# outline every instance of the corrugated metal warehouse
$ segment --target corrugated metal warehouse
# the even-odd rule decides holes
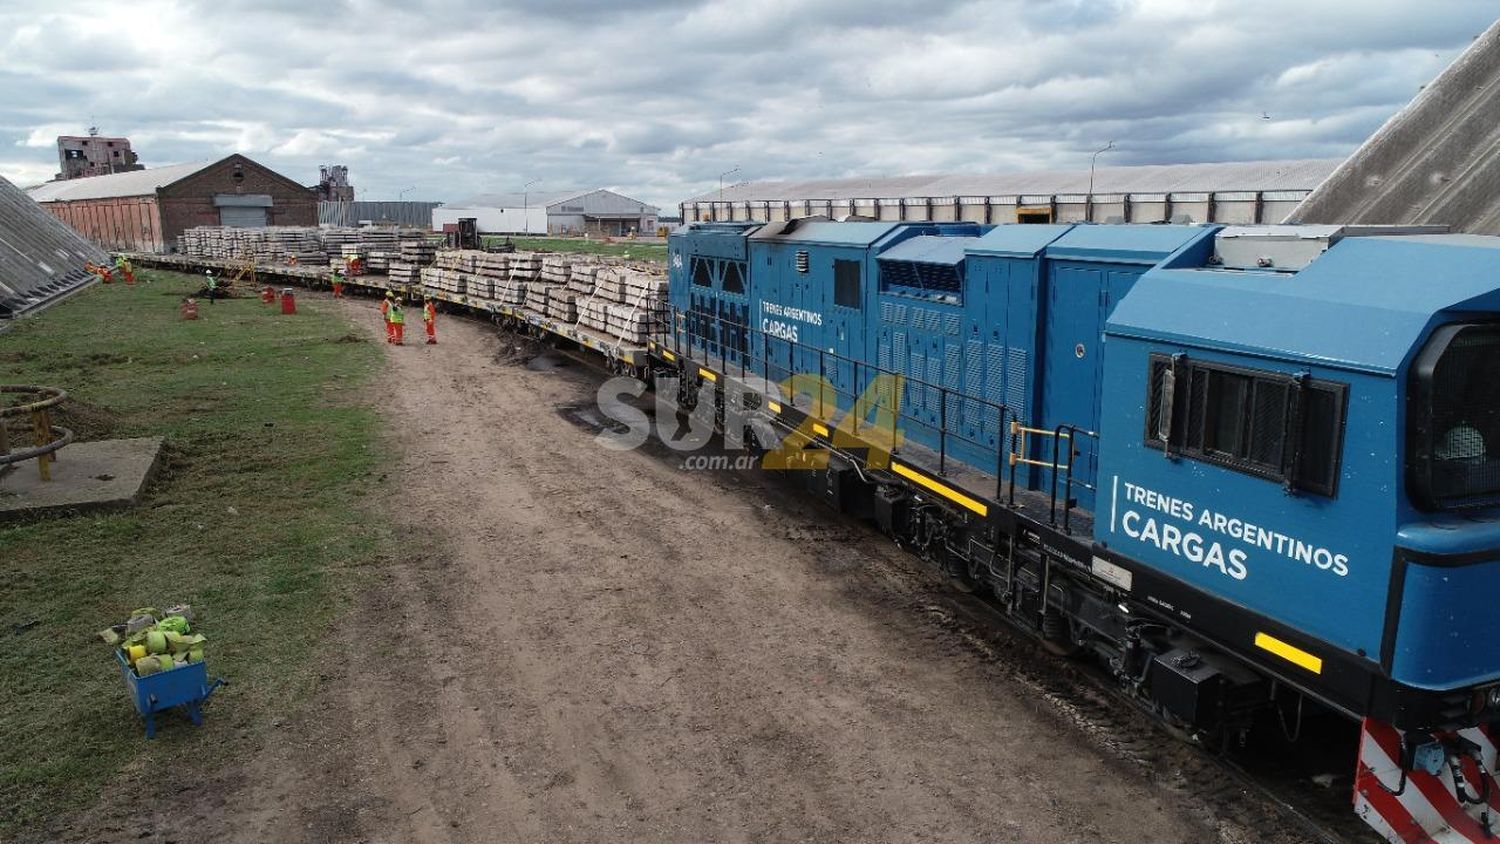
[[[0,310],[0,321],[52,302],[94,278],[83,268],[87,262],[106,263],[109,257],[104,251],[55,218],[49,215],[23,192],[4,178],[0,178]]]
[[[433,211],[444,204],[439,202],[413,201],[325,201],[318,203],[318,224],[333,226],[356,226],[364,222],[380,225],[401,225],[426,228],[430,223]]]
[[[125,173],[45,183],[27,191],[32,199],[90,239],[110,249],[155,252],[172,248],[183,230],[200,225],[261,226],[272,225],[317,225],[317,202],[314,190],[236,153],[216,162],[183,164]]]
[[[655,233],[658,211],[656,207],[605,189],[581,192],[489,194],[478,196],[433,210],[432,227],[437,231],[461,218],[474,217],[481,232],[523,234],[587,234],[622,236],[632,233]]]
[[[1170,222],[1278,223],[1342,163],[1337,158],[1259,162],[1099,167],[1092,173],[1088,170],[1002,174],[940,175],[800,181],[768,181],[737,184],[690,200],[681,206],[684,220],[746,220],[777,221],[806,215],[859,216],[882,220],[960,220],[992,224],[1023,222]]]

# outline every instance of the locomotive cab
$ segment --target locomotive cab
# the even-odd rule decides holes
[[[1488,622],[1500,584],[1500,320],[1500,239],[1330,227],[1268,227],[1219,231],[1212,256],[1178,254],[1144,276],[1108,325],[1101,490],[1110,492],[1094,531],[1100,544],[1163,577],[1157,601],[1193,616],[1272,675],[1355,715],[1375,717],[1404,729],[1459,728],[1500,715],[1477,702],[1500,677],[1500,652]]]

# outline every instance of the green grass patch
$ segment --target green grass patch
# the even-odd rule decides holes
[[[316,684],[320,641],[366,567],[388,551],[388,537],[365,517],[365,496],[381,481],[380,424],[366,398],[381,351],[355,334],[328,302],[302,300],[294,317],[252,298],[200,303],[200,320],[181,320],[179,300],[198,287],[198,280],[174,273],[145,272],[145,284],[97,286],[0,334],[0,382],[41,384],[65,388],[73,397],[55,421],[74,428],[82,440],[153,435],[166,437],[165,467],[140,508],[120,514],[68,517],[0,527],[0,679],[6,711],[0,722],[0,841],[46,817],[106,799],[150,799],[159,774],[204,771],[258,742],[271,721],[303,703]],[[136,607],[176,602],[194,604],[206,636],[208,673],[232,679],[209,707],[201,729],[172,714],[149,743],[125,692],[110,649],[92,636]],[[40,623],[18,634],[10,626],[33,620]]]
[[[665,244],[655,243],[643,243],[618,240],[612,243],[574,238],[542,238],[510,237],[510,241],[521,251],[545,251],[574,254],[590,254],[664,263],[667,259],[667,248]],[[484,236],[484,241],[490,245],[502,243],[508,238],[504,236]]]

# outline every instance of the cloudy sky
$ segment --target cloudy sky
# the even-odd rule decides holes
[[[1101,164],[1162,163],[1344,156],[1451,61],[1498,14],[1494,0],[924,0],[763,0],[728,2],[677,0],[514,0],[508,3],[269,0],[68,4],[6,0],[0,4],[0,174],[22,185],[45,180],[56,171],[55,136],[97,125],[104,134],[128,136],[147,165],[214,159],[237,150],[311,185],[320,163],[346,163],[361,198],[458,200],[476,193],[606,187],[667,207],[716,187],[721,173],[739,168],[728,180],[1087,168],[1089,153],[1113,139],[1116,147]]]

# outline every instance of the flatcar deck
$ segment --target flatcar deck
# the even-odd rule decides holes
[[[629,367],[643,367],[649,362],[646,347],[572,324],[561,322],[520,306],[508,305],[496,301],[392,282],[385,275],[365,274],[346,277],[345,285],[352,288],[403,293],[419,293],[477,313],[508,318],[544,333],[575,343]],[[193,273],[211,269],[222,272],[235,271],[245,268],[246,263],[222,259],[142,253],[124,253],[136,265]],[[255,264],[253,269],[257,278],[307,286],[326,281],[329,273],[328,268],[262,264]]]

